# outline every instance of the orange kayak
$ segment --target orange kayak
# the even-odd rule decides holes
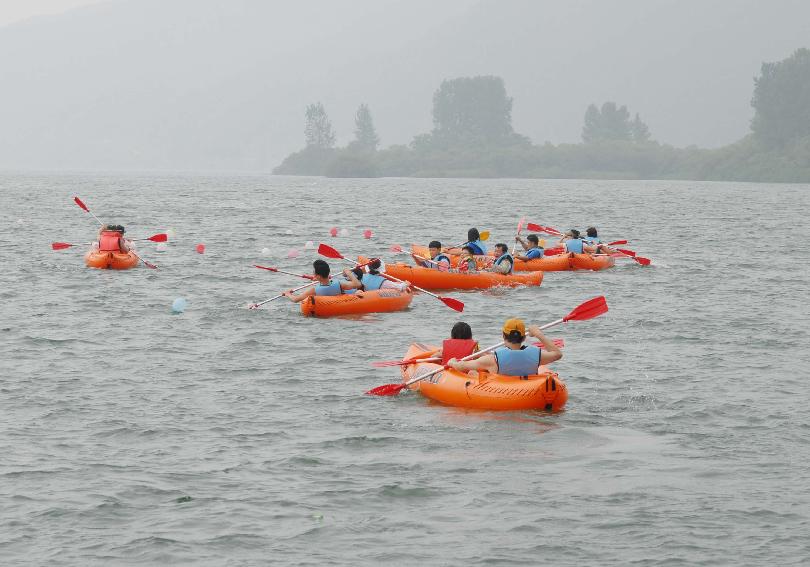
[[[120,252],[99,251],[93,248],[86,253],[84,258],[87,267],[101,269],[109,269],[122,270],[131,268],[137,265],[140,260],[131,252],[124,253]]]
[[[524,285],[529,286],[539,286],[543,278],[543,272],[538,271],[529,273],[504,275],[491,272],[477,272],[471,273],[445,272],[430,268],[416,267],[400,263],[386,265],[385,272],[393,277],[408,281],[415,286],[427,289],[486,289],[499,286],[515,287]]]
[[[565,253],[528,261],[516,260],[514,266],[514,271],[519,272],[548,271],[591,270],[597,271],[609,268],[615,265],[615,261],[613,257],[601,255]],[[493,259],[491,255],[475,257],[477,265],[481,269],[491,266]],[[415,254],[428,258],[429,254],[428,248],[413,244],[412,250]],[[459,258],[457,254],[448,254],[453,267],[457,266]]]
[[[425,380],[414,383],[409,388],[432,400],[447,405],[468,408],[495,410],[527,410],[536,409],[548,411],[560,411],[567,402],[568,394],[566,386],[556,373],[541,365],[538,375],[523,377],[516,377],[480,372],[465,373],[450,369],[446,369]],[[408,381],[419,376],[441,368],[438,364],[426,362],[403,366],[401,370],[403,381]],[[412,358],[428,351],[435,351],[436,347],[417,343],[411,345],[404,358]]]
[[[409,291],[399,291],[395,289],[379,289],[381,290],[359,292],[355,294],[346,294],[335,296],[311,296],[305,299],[300,303],[301,313],[306,316],[328,317],[334,316],[399,311],[408,308],[413,298],[413,293]]]

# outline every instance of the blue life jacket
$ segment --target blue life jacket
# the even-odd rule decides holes
[[[564,242],[567,252],[570,252],[580,254],[584,253],[583,244],[584,246],[584,239],[572,239]]]
[[[508,273],[511,274],[513,270],[514,266],[514,259],[508,252],[497,258],[494,262],[495,267],[499,265],[504,261],[509,260],[511,264],[510,269]]]
[[[474,255],[487,255],[487,248],[485,243],[479,239],[473,242],[468,242],[464,245],[471,247]]]
[[[586,243],[592,245],[597,245],[601,243],[601,240],[596,237],[584,237],[582,240]]]
[[[315,296],[334,296],[341,295],[342,293],[341,285],[339,281],[334,279],[330,279],[329,285],[323,285],[319,283],[315,287]]]
[[[452,266],[451,261],[449,257],[443,253],[439,253],[435,258],[433,258],[431,262],[426,262],[426,267],[436,269],[440,269],[439,262],[446,262],[448,270]]]
[[[520,350],[514,350],[507,347],[502,347],[494,351],[498,368],[498,374],[510,376],[523,376],[536,375],[538,371],[538,367],[540,363],[541,350],[537,347],[523,345]]]
[[[529,260],[542,258],[544,255],[544,250],[541,248],[534,248],[527,250],[525,255]]]
[[[361,281],[364,290],[369,291],[377,290],[381,288],[382,284],[387,280],[382,276],[368,273],[364,273],[361,279]]]

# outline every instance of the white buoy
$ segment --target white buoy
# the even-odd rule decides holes
[[[345,228],[341,228],[343,229],[340,229],[340,233],[339,233],[341,237],[347,237],[349,234],[349,230]]]
[[[271,251],[270,248],[266,247],[265,247],[261,249],[261,254],[265,256],[269,256],[271,255]]]
[[[295,258],[299,256],[299,252],[297,249],[293,248],[289,250],[287,254],[287,258]]]
[[[307,250],[311,250],[315,248],[314,243],[312,240],[306,242],[304,247],[306,251]]]
[[[168,248],[166,243],[157,243],[155,247],[155,251],[158,252],[163,252],[167,251],[167,247]]]
[[[286,235],[291,235],[293,234],[293,230],[291,229],[287,229],[285,232]]]
[[[176,236],[176,231],[173,229],[175,228],[169,228],[166,232],[167,235],[169,239],[174,239]]]
[[[182,297],[177,297],[173,302],[171,307],[173,312],[177,314],[182,313],[185,311],[187,304],[187,300]]]

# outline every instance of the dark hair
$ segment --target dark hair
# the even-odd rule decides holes
[[[586,235],[589,237],[597,237],[597,229],[594,227],[590,227],[586,229]]]
[[[110,231],[119,232],[123,234],[125,232],[125,228],[121,225],[116,225],[108,224],[103,227],[102,230],[106,231]]]
[[[430,248],[436,248],[440,250],[441,250],[442,247],[441,242],[437,241],[438,240],[434,240],[430,242],[428,246]]]
[[[580,237],[580,231],[577,230],[572,228],[570,231],[571,232],[574,239],[579,239]]]
[[[329,277],[330,273],[330,268],[327,262],[321,259],[318,259],[313,262],[313,269],[315,274],[325,278]]]
[[[363,269],[359,267],[356,267],[351,270],[358,279],[361,279],[363,275]]]
[[[472,255],[476,254],[475,253],[471,246],[466,245],[462,247],[462,250],[469,252]]]
[[[495,247],[501,250],[505,253],[509,252],[508,251],[508,247],[506,244],[502,243],[499,243],[495,245]]]
[[[525,336],[521,334],[518,330],[513,330],[508,333],[503,333],[503,337],[505,341],[515,344],[521,344],[525,340]]]
[[[371,260],[369,264],[368,265],[368,272],[371,274],[375,275],[379,274],[379,268],[381,267],[381,263],[380,259],[374,258],[376,259]]]
[[[480,240],[480,235],[477,229],[478,228],[470,228],[468,231],[467,237],[469,242],[472,242]]]
[[[470,325],[464,322],[458,322],[452,327],[451,334],[451,339],[472,339],[472,331]]]
[[[538,236],[534,234],[530,234],[529,236],[528,234],[527,240],[539,246],[539,240]]]

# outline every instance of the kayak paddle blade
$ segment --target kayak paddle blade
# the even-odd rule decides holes
[[[406,383],[401,383],[399,384],[387,384],[380,386],[374,388],[366,392],[367,395],[382,396],[392,396],[396,395],[406,387]]]

